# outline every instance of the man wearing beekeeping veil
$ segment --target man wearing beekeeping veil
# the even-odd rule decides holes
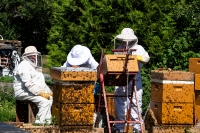
[[[35,123],[38,124],[50,124],[51,122],[51,116],[52,96],[52,92],[48,86],[46,85],[44,76],[41,70],[42,70],[42,64],[41,53],[37,51],[37,49],[33,46],[29,46],[25,48],[25,52],[22,56],[22,60],[19,65],[15,68],[14,72],[14,76],[15,80],[13,85],[15,98],[18,100],[28,100],[36,104],[39,110],[36,117]]]
[[[138,39],[131,28],[124,28],[121,32],[121,34],[117,35],[114,40],[116,49],[134,49],[137,51],[133,51],[129,50],[129,54],[136,55],[137,57],[139,70],[142,66],[142,65],[148,62],[150,58],[148,54],[145,50],[141,45],[138,45]],[[116,120],[123,121],[125,121],[126,120],[127,108],[131,107],[131,119],[134,121],[139,121],[138,111],[136,101],[135,95],[133,95],[132,104],[130,107],[129,105],[130,102],[128,98],[124,97],[116,97],[114,98],[115,108],[115,112]],[[139,108],[140,113],[142,113],[142,96],[143,92],[142,87],[142,79],[140,71],[139,71],[135,77],[136,87],[137,91],[137,95]],[[128,92],[129,96],[131,94],[132,86],[132,82],[129,82],[128,87],[128,90],[127,87],[127,86],[115,86],[115,95],[127,95],[127,90]],[[116,131],[123,132],[124,130],[124,124],[116,124],[114,128],[118,130]],[[134,133],[139,132],[141,132],[140,124],[133,124],[133,130]],[[118,52],[114,54],[124,54]]]

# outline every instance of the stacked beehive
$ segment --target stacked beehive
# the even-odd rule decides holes
[[[194,96],[194,73],[181,71],[156,70],[152,70],[151,73],[151,98],[150,107],[154,113],[155,116],[158,122],[163,125],[184,124],[193,124]]]
[[[195,85],[194,89],[195,93],[195,100],[194,105],[195,109],[194,113],[195,112],[194,114],[195,122],[200,122],[200,58],[190,58],[189,61],[189,71],[195,73]]]
[[[57,121],[57,124],[61,126],[92,126],[94,122],[94,119],[93,121],[95,107],[94,104],[94,80],[95,82],[97,77],[96,74],[96,70],[94,70],[87,68],[71,68],[55,67],[51,69],[51,77],[54,81],[53,88],[53,100],[52,111],[52,115],[56,117]]]

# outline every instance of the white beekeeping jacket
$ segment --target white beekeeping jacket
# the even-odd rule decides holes
[[[36,68],[31,65],[27,60],[24,60],[15,68],[14,73],[14,78],[15,78],[13,86],[14,90],[15,97],[20,96],[20,94],[24,92],[28,92],[32,95],[38,95],[40,91],[47,92],[51,92],[50,88],[46,85],[45,80],[43,73],[36,70]]]

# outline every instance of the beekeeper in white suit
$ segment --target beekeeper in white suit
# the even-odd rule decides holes
[[[97,69],[98,65],[99,65],[97,61],[95,60],[90,51],[86,46],[83,46],[79,44],[78,44],[74,46],[69,53],[67,57],[67,59],[65,63],[64,63],[62,67],[75,67],[73,68],[81,67],[85,67],[93,69]]]
[[[14,76],[15,80],[13,85],[15,98],[18,100],[28,100],[36,104],[39,110],[36,117],[35,123],[38,124],[50,124],[51,122],[51,116],[52,96],[52,92],[48,86],[46,85],[44,76],[42,72],[41,73],[42,63],[41,53],[37,51],[37,49],[33,46],[29,46],[25,48],[25,52],[22,56],[22,60],[19,65],[15,68],[14,72]]]
[[[115,38],[115,45],[117,45],[117,42],[120,42],[118,46],[116,46],[118,50],[119,49],[136,49],[136,51],[131,51],[132,56],[133,55],[137,55],[138,64],[139,70],[142,66],[142,65],[148,62],[150,58],[148,54],[145,50],[141,45],[138,45],[138,39],[131,28],[124,28],[121,32],[121,34],[117,35]],[[130,102],[128,98],[124,97],[116,97],[114,98],[115,108],[115,112],[116,120],[126,120],[127,108],[128,107],[129,109]],[[137,95],[139,108],[140,113],[142,113],[142,96],[143,92],[142,87],[142,79],[140,71],[139,71],[135,77],[136,86],[137,90]],[[131,119],[135,121],[139,121],[138,111],[137,109],[135,95],[134,96],[132,100],[131,115]],[[127,95],[127,86],[116,86],[115,89],[115,95]],[[115,130],[116,128],[118,132],[123,132],[124,130],[124,124],[116,124],[115,126]],[[134,124],[133,127],[134,133],[139,132],[140,132],[141,129],[139,124]],[[128,87],[128,92],[129,96],[131,94],[132,86],[132,82],[129,82]],[[114,53],[117,54],[122,54],[120,53]]]
[[[67,56],[67,59],[65,63],[60,67],[69,67],[78,68],[82,67],[89,68],[96,70],[99,64],[94,58],[92,55],[90,50],[85,46],[83,46],[79,44],[78,44],[74,46],[71,50]],[[99,84],[95,83],[94,94],[96,94],[99,90]],[[94,123],[95,123],[97,115],[98,114],[94,113]],[[99,126],[100,127],[101,127],[102,121],[100,121]]]

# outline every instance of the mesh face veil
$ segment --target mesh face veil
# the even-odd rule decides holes
[[[121,32],[121,34],[117,35],[114,39],[114,49],[119,48],[120,45],[120,49],[128,49],[135,45],[136,43],[137,45],[138,39],[134,33],[134,31],[130,28],[124,28]],[[124,46],[121,46],[122,45]]]
[[[114,49],[128,49],[135,45],[137,42],[137,40],[127,40],[115,39],[114,42]]]
[[[33,66],[37,68],[41,68],[42,66],[42,57],[40,52],[32,52],[30,53],[24,54],[22,58],[30,62]]]

